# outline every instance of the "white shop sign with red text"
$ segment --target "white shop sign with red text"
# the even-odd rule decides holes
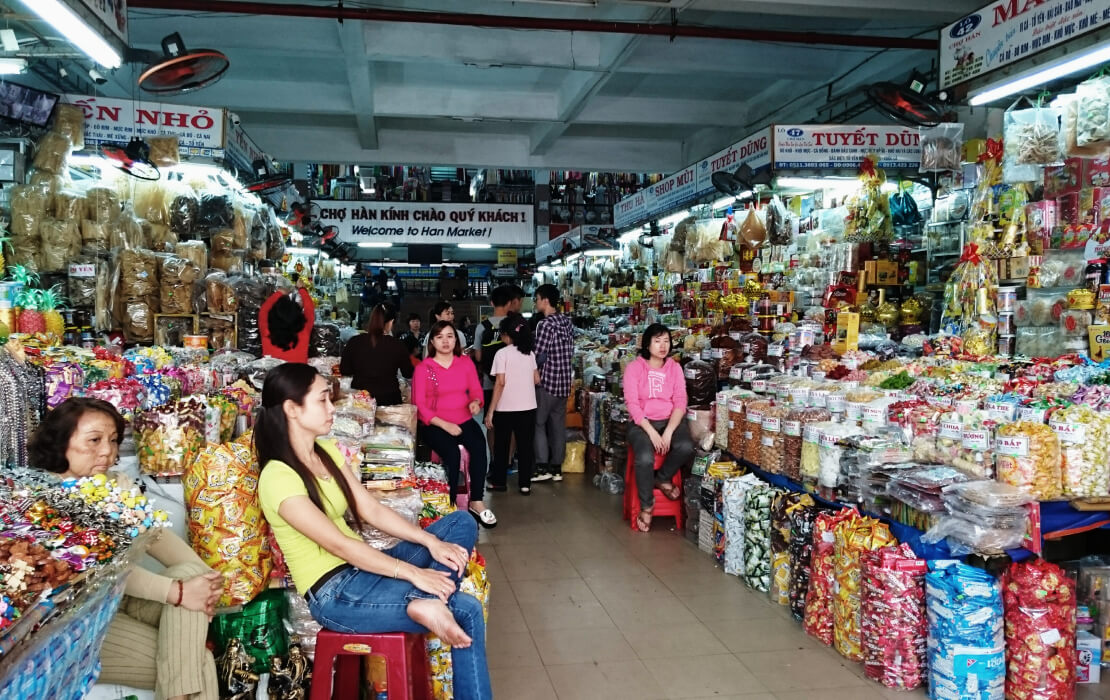
[[[648,188],[652,195],[652,208],[656,211],[664,211],[686,203],[697,195],[697,189],[696,170],[695,166],[690,166],[665,178]]]
[[[883,125],[775,125],[773,159],[775,169],[826,169],[857,170],[865,157],[872,154],[878,156],[878,166],[882,168],[915,169],[920,167],[921,155],[920,136],[917,128]]]
[[[535,245],[533,205],[452,204],[423,202],[328,201],[313,202],[320,207],[320,223],[324,226],[335,226],[338,230],[337,241],[347,243],[379,241],[383,242],[441,244],[474,243],[522,247]]]
[[[697,167],[697,194],[699,195],[715,190],[711,176],[716,172],[722,171],[733,172],[742,165],[747,164],[754,170],[770,166],[772,129],[768,127],[700,161]]]
[[[127,19],[128,15],[127,0],[75,0],[63,0],[63,3],[74,7],[82,5],[86,8],[114,35],[127,44],[128,38],[128,28]]]
[[[180,147],[196,155],[221,155],[224,148],[225,116],[223,109],[78,95],[66,95],[65,102],[78,106],[82,109],[85,119],[85,141],[92,144],[107,143],[125,144],[134,136],[177,136]]]
[[[998,0],[945,27],[940,34],[939,83],[942,88],[962,83],[1055,46],[1061,45],[1088,32],[1110,26],[1110,0]]]
[[[620,200],[614,207],[614,225],[619,229],[634,224],[647,218],[652,210],[654,198],[650,188],[645,188]]]

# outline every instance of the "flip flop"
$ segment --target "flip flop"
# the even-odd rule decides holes
[[[636,524],[638,532],[646,533],[650,531],[652,515],[651,511],[645,510],[641,510],[636,517]],[[644,516],[648,516],[645,521]]]
[[[468,509],[468,511],[475,519],[478,524],[487,529],[491,529],[497,526],[498,522],[496,517],[492,511],[488,509],[478,512]]]
[[[668,482],[656,482],[656,488],[660,490],[668,500],[674,501],[679,499],[681,495],[679,488],[672,483]]]

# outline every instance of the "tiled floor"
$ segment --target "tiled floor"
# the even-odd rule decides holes
[[[888,690],[863,677],[861,668],[805,635],[784,609],[720,570],[709,556],[672,530],[673,520],[661,517],[649,535],[634,533],[621,518],[621,498],[604,495],[580,476],[569,476],[562,484],[538,483],[528,498],[512,492],[488,498],[500,521],[498,529],[482,532],[480,549],[488,561],[492,587],[488,639],[489,661],[495,694],[499,700],[601,700],[684,698],[741,698],[745,700],[881,700],[885,698],[924,698],[925,692],[904,693]],[[1080,687],[1079,700],[1110,699],[1110,684]]]

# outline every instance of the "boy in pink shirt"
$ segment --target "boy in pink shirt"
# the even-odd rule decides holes
[[[623,383],[624,396],[633,426],[628,430],[627,441],[633,455],[636,482],[641,508],[636,524],[640,531],[647,532],[650,528],[654,500],[653,489],[658,488],[670,501],[680,498],[680,489],[670,482],[675,474],[693,458],[694,445],[685,416],[687,405],[685,381],[681,367],[670,357],[671,339],[669,328],[661,324],[651,324],[642,335],[640,356],[626,367]],[[654,460],[657,453],[666,455],[660,469],[654,471]]]

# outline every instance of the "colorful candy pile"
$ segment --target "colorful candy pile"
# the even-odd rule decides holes
[[[1069,700],[1075,697],[1076,667],[1076,595],[1074,582],[1056,565],[1040,560],[1012,564],[1006,573],[1004,581],[1005,629],[1007,669],[1006,682],[1007,696],[1024,700]]]
[[[907,544],[863,553],[863,591],[861,617],[864,668],[867,676],[889,688],[911,690],[923,685],[926,675],[926,645],[928,626],[925,611],[924,577],[927,571],[927,562],[916,557]]]

